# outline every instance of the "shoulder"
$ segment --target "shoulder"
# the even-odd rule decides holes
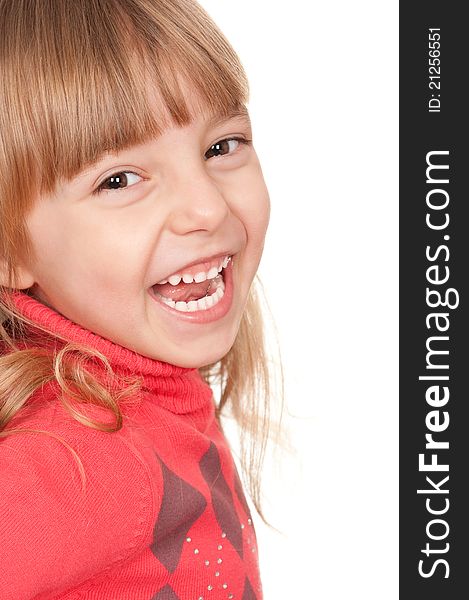
[[[72,408],[84,418],[78,418],[58,400],[56,386],[48,383],[41,391],[36,393],[31,402],[17,413],[6,429],[7,437],[0,437],[0,459],[3,467],[18,470],[25,464],[31,465],[48,480],[57,479],[66,473],[70,486],[74,485],[81,489],[83,479],[90,482],[87,486],[89,492],[93,492],[93,482],[99,478],[109,479],[116,486],[125,484],[129,479],[146,477],[146,465],[136,450],[128,441],[128,434],[126,430],[112,431],[106,430],[105,425],[114,425],[114,417],[108,409],[88,403],[74,404]]]
[[[111,433],[94,429],[78,421],[45,389],[40,402],[38,397],[11,425],[17,431],[0,439],[0,553],[2,567],[0,598],[29,597],[50,589],[67,589],[131,556],[147,545],[152,533],[153,500],[147,466],[121,432]],[[21,591],[15,581],[21,581]]]

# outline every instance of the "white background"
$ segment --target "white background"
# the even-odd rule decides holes
[[[398,42],[398,3],[389,1],[334,1],[200,0],[201,5],[208,11],[237,51],[249,77],[251,89],[250,109],[255,147],[260,158],[272,203],[271,223],[259,272],[277,325],[286,377],[287,423],[296,454],[270,455],[266,465],[264,493],[267,518],[283,533],[277,533],[256,520],[265,600],[295,599],[306,600],[385,600],[398,598],[397,364],[398,318],[397,244]]]

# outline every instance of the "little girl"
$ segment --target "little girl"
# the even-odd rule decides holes
[[[220,411],[230,409],[245,435],[241,446],[254,504],[259,511],[259,470],[267,433],[268,374],[258,304],[252,283],[260,260],[269,216],[269,197],[255,151],[247,108],[248,84],[238,57],[213,22],[194,0],[0,0],[0,599],[261,600],[255,532],[242,487],[219,422]],[[217,404],[211,384],[221,391]]]

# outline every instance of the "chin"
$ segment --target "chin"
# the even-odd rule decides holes
[[[179,347],[172,353],[162,360],[181,367],[192,368],[199,368],[213,364],[219,361],[229,352],[233,345],[236,338],[236,334],[214,340],[211,338],[204,344],[200,340],[183,348]]]

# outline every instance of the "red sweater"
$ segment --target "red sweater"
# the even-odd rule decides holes
[[[215,418],[213,393],[197,371],[146,358],[89,332],[21,292],[14,296],[20,312],[52,333],[45,342],[51,347],[61,345],[53,333],[99,350],[107,357],[117,375],[142,375],[143,389],[131,402],[122,405],[123,428],[115,433],[102,432],[79,423],[66,411],[57,397],[58,385],[52,382],[36,392],[7,428],[38,429],[53,434],[23,432],[0,439],[0,600],[52,599],[85,600],[261,600],[262,594],[258,571],[256,539],[250,515],[229,448]],[[109,412],[91,405],[79,405],[91,418],[105,420]],[[72,448],[80,456],[87,480],[84,489]]]

